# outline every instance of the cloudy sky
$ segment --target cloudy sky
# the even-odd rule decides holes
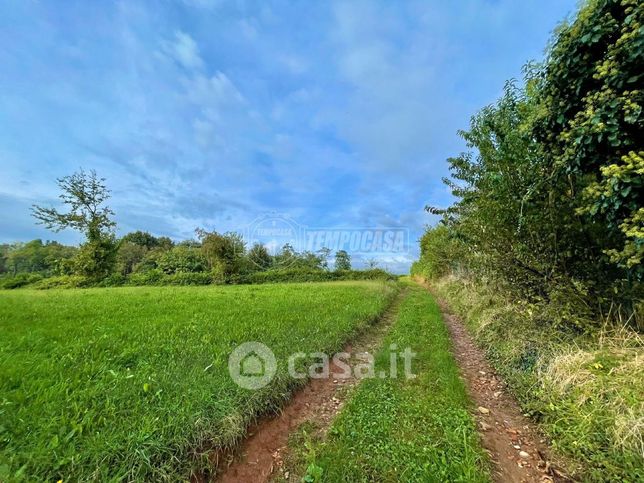
[[[0,11],[0,243],[39,238],[78,243],[79,235],[65,232],[54,235],[35,225],[28,212],[31,203],[57,204],[56,178],[83,168],[96,170],[111,186],[119,235],[138,228],[177,239],[191,238],[197,226],[219,231],[242,230],[258,216],[278,213],[309,227],[405,227],[412,235],[409,253],[380,260],[389,268],[402,271],[417,254],[416,242],[426,224],[436,221],[422,211],[425,204],[448,205],[451,197],[440,181],[447,171],[446,158],[465,148],[455,131],[467,127],[470,115],[499,96],[505,79],[520,77],[523,62],[540,58],[553,28],[575,9],[575,0],[269,1],[182,0],[67,1],[3,0]]]

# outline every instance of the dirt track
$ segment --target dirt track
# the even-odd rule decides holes
[[[248,436],[236,453],[220,466],[224,466],[219,475],[217,481],[232,483],[266,482],[283,470],[282,462],[287,446],[289,435],[305,422],[312,422],[323,432],[329,427],[333,419],[342,408],[351,391],[346,390],[360,382],[354,376],[346,379],[311,379],[305,387],[298,391],[277,416],[263,419],[249,429]],[[395,320],[398,306],[404,295],[404,290],[380,319],[342,350],[351,354],[350,366],[365,362],[364,357],[365,352],[373,354],[380,346],[381,341]],[[330,373],[342,371],[332,363],[330,363]]]
[[[546,442],[532,422],[522,414],[517,401],[508,393],[502,380],[495,372],[485,358],[483,350],[477,346],[459,318],[451,313],[444,301],[432,293],[439,304],[445,322],[449,330],[453,346],[453,351],[474,406],[476,418],[482,443],[489,455],[493,465],[493,480],[499,482],[559,482],[570,481],[564,474],[552,466],[548,458],[548,450]],[[431,288],[424,284],[428,289],[431,293]]]
[[[503,382],[486,360],[483,351],[476,345],[460,320],[450,312],[446,304],[437,298],[453,344],[453,351],[469,394],[474,404],[476,418],[482,443],[491,458],[493,481],[514,483],[533,482],[558,482],[571,481],[549,463],[547,444],[531,421],[522,414],[516,401],[506,390]],[[218,462],[219,472],[216,480],[229,483],[266,482],[278,475],[284,476],[283,464],[289,437],[304,422],[314,422],[321,432],[325,432],[352,392],[345,390],[354,386],[360,381],[352,377],[348,379],[313,379],[290,400],[279,415],[261,420],[248,430],[248,436],[237,451]],[[343,351],[353,354],[351,364],[365,362],[359,357],[366,352],[372,353],[376,350],[395,319],[399,302],[405,295],[401,294],[379,321],[367,330]]]

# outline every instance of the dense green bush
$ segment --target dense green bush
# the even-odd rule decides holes
[[[73,260],[73,268],[75,274],[83,276],[99,281],[109,276],[113,273],[117,260],[117,252],[118,246],[114,237],[106,234],[94,240],[87,241],[81,245],[79,250]]]
[[[123,282],[128,285],[140,286],[147,285],[165,286],[166,285],[207,285],[215,282],[213,275],[207,272],[179,272],[172,274],[166,274],[158,270],[151,270],[144,273],[133,273]]]
[[[207,285],[213,283],[213,277],[210,273],[204,272],[194,273],[184,272],[180,272],[171,275],[167,275],[160,279],[158,283],[160,285]]]
[[[82,288],[92,286],[94,282],[86,277],[79,275],[62,275],[53,277],[45,278],[29,286],[29,288],[40,289],[51,289],[62,288],[66,289],[71,288]]]
[[[178,245],[170,250],[163,252],[159,257],[157,261],[157,265],[160,270],[167,274],[172,274],[182,272],[202,272],[206,270],[208,264],[206,258],[201,252],[199,248]]]
[[[454,239],[446,226],[441,225],[426,231],[421,238],[420,243],[420,259],[413,264],[411,270],[412,274],[418,274],[428,278],[435,278],[440,277],[452,271],[458,270],[460,257],[458,252],[464,249],[455,238]]]
[[[574,22],[559,29],[544,67],[537,76],[539,105],[532,131],[539,146],[550,194],[557,203],[550,204],[548,214],[557,220],[558,243],[573,253],[563,255],[570,271],[582,278],[593,272],[593,282],[602,287],[601,280],[626,276],[630,280],[643,280],[644,274],[641,258],[644,254],[644,235],[641,231],[629,234],[630,222],[643,208],[642,176],[644,172],[641,153],[644,149],[644,68],[644,10],[641,0],[591,0],[579,13]],[[598,190],[596,184],[603,177],[608,189]]]
[[[137,286],[148,285],[156,285],[165,275],[161,270],[157,269],[151,269],[144,272],[138,273],[133,273],[128,276],[128,284]]]
[[[8,276],[3,276],[0,280],[0,288],[5,289],[13,289],[22,287],[34,283],[38,282],[43,279],[42,275],[35,273],[20,273],[20,274]]]

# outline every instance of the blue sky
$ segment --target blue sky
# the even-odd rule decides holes
[[[426,204],[446,206],[451,199],[440,179],[447,174],[446,158],[465,149],[455,131],[467,127],[470,115],[499,96],[506,79],[519,77],[525,61],[541,58],[553,27],[576,9],[573,0],[351,1],[238,1],[208,0],[116,1],[112,2],[8,0],[0,4],[0,221],[0,243],[41,238],[76,243],[81,238],[72,232],[53,234],[34,224],[28,210],[31,203],[57,204],[56,178],[83,168],[96,170],[112,189],[119,234],[138,229],[178,239],[191,238],[196,226],[219,231],[242,230],[257,217],[269,213],[286,215],[307,227],[405,227],[411,233],[410,253],[381,258],[381,264],[401,272],[417,254],[416,242],[426,224],[436,221],[422,210]]]

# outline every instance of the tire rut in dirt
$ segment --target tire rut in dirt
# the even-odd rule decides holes
[[[218,468],[216,481],[231,483],[265,482],[283,472],[283,463],[288,447],[289,436],[305,423],[312,421],[321,433],[325,433],[335,416],[339,413],[351,394],[351,390],[361,381],[354,377],[352,372],[352,376],[345,379],[324,378],[320,379],[312,379],[289,400],[277,416],[263,418],[249,428],[246,439],[241,443],[235,452],[224,455],[217,455],[215,463]],[[381,317],[373,324],[367,328],[342,350],[352,355],[349,363],[352,367],[365,362],[364,355],[378,349],[387,332],[395,321],[398,308],[407,291],[402,290]],[[330,362],[330,374],[343,371],[332,362]]]

